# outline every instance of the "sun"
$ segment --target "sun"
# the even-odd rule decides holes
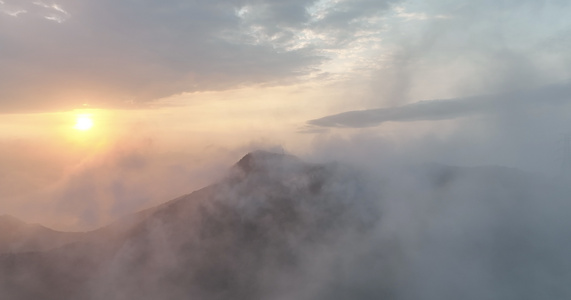
[[[77,115],[76,122],[74,128],[81,131],[85,131],[89,130],[94,126],[93,121],[90,115],[86,114],[79,114],[81,115]]]

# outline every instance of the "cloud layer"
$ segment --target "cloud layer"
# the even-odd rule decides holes
[[[369,1],[343,2],[304,0],[283,2],[270,0],[166,1],[77,1],[61,0],[56,3],[36,1],[14,1],[6,0],[0,3],[0,22],[9,25],[0,27],[0,111],[35,111],[71,108],[86,104],[94,106],[127,107],[184,92],[224,89],[251,84],[286,82],[314,72],[329,57],[323,50],[342,48],[348,42],[357,39],[349,33],[358,30],[369,17],[380,14],[389,7],[390,1]]]
[[[441,0],[420,1],[412,0],[352,1],[316,0],[274,1],[270,0],[164,1],[82,1],[60,0],[55,2],[2,0],[0,6],[0,40],[0,112],[63,110],[87,104],[96,107],[138,107],[161,98],[187,92],[220,90],[250,85],[287,84],[325,78],[341,78],[348,81],[345,93],[359,93],[356,104],[371,106],[401,105],[419,99],[445,99],[469,95],[502,93],[569,80],[571,57],[568,53],[571,23],[566,17],[571,7],[564,1],[508,1],[504,3],[461,1],[452,6]]]

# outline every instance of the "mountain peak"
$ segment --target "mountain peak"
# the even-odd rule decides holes
[[[288,164],[293,164],[297,165],[302,163],[302,161],[296,157],[291,155],[260,150],[256,150],[247,154],[235,164],[235,167],[247,173],[257,172],[262,171],[266,171],[272,169],[272,167],[281,166]]]

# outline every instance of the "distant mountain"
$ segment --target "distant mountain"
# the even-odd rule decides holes
[[[61,232],[50,229],[38,224],[29,224],[14,217],[9,215],[2,215],[0,218],[0,253],[30,252],[39,251],[44,251],[54,249],[74,241],[80,239],[82,235],[81,233],[75,233]]]
[[[516,170],[496,167],[465,168],[434,165],[384,170],[375,176],[338,163],[312,165],[292,156],[258,151],[247,154],[231,168],[226,178],[217,183],[144,211],[132,215],[51,250],[0,255],[0,298],[17,300],[114,299],[268,299],[272,300],[291,299],[532,299],[549,294],[549,299],[567,299],[571,292],[564,278],[570,278],[571,263],[559,259],[568,255],[563,245],[569,245],[564,209],[566,193]],[[25,227],[22,222],[12,220],[15,228]]]

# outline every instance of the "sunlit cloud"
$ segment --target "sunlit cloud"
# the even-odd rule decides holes
[[[45,8],[49,11],[44,16],[45,19],[59,23],[62,23],[66,21],[70,16],[70,14],[59,5],[54,3],[55,4],[49,4],[39,1],[35,2],[33,2],[33,4],[40,7]]]
[[[436,15],[430,15],[426,13],[422,12],[409,12],[405,6],[398,6],[394,8],[394,9],[396,17],[404,19],[408,21],[414,21],[412,20],[422,21],[432,19],[447,19],[452,18],[452,16],[440,14]]]
[[[30,2],[25,1],[23,2],[17,2],[14,4],[7,4],[3,1],[4,2],[0,2],[0,12],[1,12],[14,17],[17,17],[22,14],[29,14],[59,23],[65,22],[71,15],[60,5],[56,3],[48,4],[44,2],[40,1]]]
[[[4,1],[0,1],[0,12],[13,17],[18,17],[19,15],[27,13],[28,11],[22,8],[12,5],[7,5]]]

